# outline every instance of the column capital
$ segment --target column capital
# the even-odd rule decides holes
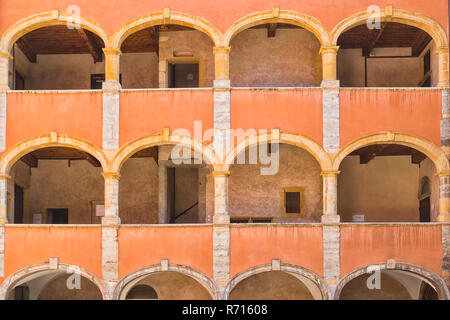
[[[442,171],[436,174],[436,175],[440,178],[450,177],[450,171]]]
[[[213,53],[216,54],[228,54],[230,53],[231,47],[214,47],[213,49]]]
[[[0,173],[0,179],[4,180],[2,179],[10,180],[11,178],[11,176],[5,173]]]
[[[4,58],[11,59],[12,61],[13,57],[9,52],[4,51],[0,51],[0,58]]]
[[[120,180],[120,173],[112,172],[103,172],[102,174],[106,181],[107,180]]]
[[[102,49],[105,55],[113,55],[120,56],[122,53],[120,49],[118,48],[104,48]]]
[[[450,47],[448,46],[441,46],[441,48],[440,46],[436,52],[437,55],[442,54],[448,54],[450,50]]]
[[[229,177],[230,175],[230,171],[214,171],[213,174],[214,178],[221,177]]]
[[[337,54],[338,51],[340,47],[338,46],[322,46],[320,49],[319,53],[320,55],[327,54],[333,54],[331,53]]]
[[[338,171],[323,171],[321,174],[321,176],[325,178],[330,177],[336,177],[342,172]]]

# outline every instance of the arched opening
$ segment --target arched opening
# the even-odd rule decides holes
[[[157,146],[147,147],[134,152],[122,165],[120,171],[121,175],[119,193],[119,211],[122,224],[154,224],[201,223],[210,222],[214,213],[214,184],[211,165],[206,164],[203,155],[187,146],[162,144]]]
[[[97,34],[81,27],[69,23],[65,24],[45,26],[31,31],[21,36],[12,46],[11,53],[13,60],[10,64],[10,70],[9,87],[16,90],[56,90],[79,89],[101,89],[101,83],[104,78],[104,72],[105,68],[103,50],[105,43]]]
[[[8,222],[18,224],[100,224],[104,211],[104,182],[102,166],[99,160],[87,152],[69,147],[56,146],[36,149],[24,155],[12,165],[10,172],[11,179],[8,180]]]
[[[439,180],[434,162],[423,153],[414,148],[398,144],[385,144],[381,143],[363,147],[353,151],[342,161],[339,168],[341,172],[338,178],[338,211],[342,222],[428,222],[435,221],[439,213]],[[424,185],[421,181],[428,181],[425,193],[423,193]]]
[[[205,33],[188,26],[175,24],[165,24],[163,25],[154,25],[130,34],[122,43],[120,48],[122,52],[120,66],[121,80],[123,89],[148,88],[185,88],[212,87],[214,78],[214,60],[213,51],[214,43]]]
[[[145,274],[136,278],[129,283],[125,285],[120,294],[120,299],[129,299],[131,296],[135,295],[138,297],[132,299],[149,299],[172,300],[211,300],[212,298],[211,294],[200,282],[193,278],[180,272],[170,271],[165,271],[163,272],[157,272],[149,274]],[[140,298],[137,294],[139,290],[141,293]],[[145,295],[142,293],[145,289]]]
[[[439,62],[437,53],[439,49],[432,37],[425,31],[414,26],[398,22],[382,21],[378,23],[371,23],[372,19],[368,23],[364,21],[359,25],[351,28],[340,34],[336,44],[340,47],[338,54],[337,63],[338,78],[342,87],[432,87],[437,86],[439,79]]]
[[[230,79],[233,86],[238,87],[311,87],[320,86],[322,79],[322,58],[319,53],[321,46],[319,39],[311,32],[298,25],[273,21],[269,23],[264,23],[252,26],[234,35],[230,42],[231,49],[230,54]]]
[[[429,280],[414,273],[401,270],[381,270],[363,274],[347,282],[340,292],[339,299],[342,300],[439,300],[438,293],[435,288]]]
[[[155,290],[155,289],[150,286],[146,285],[137,285],[131,289],[128,293],[126,297],[126,300],[157,300],[158,296]]]
[[[323,297],[319,287],[311,280],[303,276],[292,273],[280,271],[267,271],[253,275],[252,275],[238,282],[231,291],[229,295],[229,300],[322,300]]]
[[[297,146],[286,143],[277,143],[272,142],[252,145],[239,153],[230,168],[230,173],[228,185],[229,212],[232,223],[274,223],[297,222],[319,222],[323,211],[321,165],[311,153]]]
[[[24,277],[20,280],[16,281],[9,289],[6,296],[8,300],[102,300],[103,296],[98,286],[93,282],[82,275],[72,272],[67,272],[63,270],[48,270],[35,273]]]

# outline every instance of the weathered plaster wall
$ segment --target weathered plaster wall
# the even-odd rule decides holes
[[[267,29],[248,29],[238,34],[231,42],[230,61],[230,77],[232,86],[239,87],[264,86],[286,87],[295,86],[302,87],[319,86],[321,81],[321,58],[319,55],[320,43],[314,35],[308,31],[301,29],[277,29],[275,38],[267,38]]]
[[[175,272],[160,272],[149,276],[138,282],[136,285],[141,285],[143,284],[151,286],[156,292],[159,300],[211,300],[212,298],[208,292],[202,285],[192,278],[188,276]]]
[[[303,282],[297,279],[293,276],[287,273],[278,271],[271,271],[257,274],[241,281],[231,292],[229,298],[231,300],[314,300],[310,292]]]
[[[352,221],[352,214],[365,214],[365,221],[368,222],[419,222],[419,202],[417,197],[419,176],[419,166],[411,164],[411,157],[407,156],[385,157],[376,157],[366,165],[360,165],[360,161],[359,156],[348,156],[342,163],[340,169],[341,173],[338,179],[338,212],[341,217],[341,221],[347,222]]]
[[[241,164],[232,165],[230,172],[229,185],[229,208],[230,216],[273,217],[277,218],[279,222],[312,221],[318,221],[322,213],[322,179],[320,175],[321,171],[319,164],[308,152],[296,147],[290,145],[280,144],[279,152],[280,156],[278,173],[274,175],[261,175],[260,169],[261,165]],[[304,187],[304,199],[306,203],[306,216],[303,218],[287,218],[281,217],[281,194],[284,187]],[[264,165],[261,167],[268,167]]]
[[[436,47],[433,40],[422,53],[420,57],[414,58],[371,58],[367,59],[367,71],[368,87],[418,87],[419,82],[423,79],[423,55],[431,48],[432,86],[436,86],[438,81],[438,57],[436,54]],[[365,87],[365,81],[364,58],[362,54],[362,49],[342,49],[338,51],[337,65],[338,77],[341,82],[341,86],[346,87]],[[377,55],[387,55],[391,56],[409,54],[411,50],[407,48],[379,48],[375,50]]]
[[[136,89],[143,88],[158,88],[158,57],[156,53],[123,53],[120,58],[120,66],[122,77],[122,88]]]
[[[433,162],[428,158],[421,162],[419,173],[419,184],[424,176],[429,178],[431,186],[431,194],[430,198],[431,204],[431,220],[436,222],[436,219],[439,214],[439,178],[436,174],[436,169]],[[418,190],[419,192],[420,185],[418,185]],[[417,194],[418,196],[418,191]]]

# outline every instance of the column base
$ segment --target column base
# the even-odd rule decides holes
[[[226,225],[230,224],[230,216],[228,215],[214,215],[213,218],[213,224],[216,225]]]
[[[322,214],[321,221],[324,224],[336,224],[340,223],[340,216],[338,215],[332,214],[326,215],[327,214],[323,215]]]

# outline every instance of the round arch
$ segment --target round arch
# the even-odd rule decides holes
[[[425,279],[428,281],[437,292],[440,300],[450,300],[450,293],[448,288],[444,280],[438,275],[432,271],[415,264],[405,263],[396,262],[394,268],[388,267],[386,262],[383,263],[377,263],[369,265],[364,266],[353,271],[341,278],[336,285],[333,298],[335,300],[339,300],[341,294],[346,284],[347,284],[352,280],[367,273],[371,273],[375,270],[395,270],[407,272],[413,276]]]
[[[0,173],[8,174],[12,166],[23,156],[35,150],[50,147],[68,147],[83,151],[88,153],[97,159],[101,164],[103,171],[109,172],[109,162],[101,149],[83,140],[65,135],[52,132],[52,133],[25,141],[20,143],[5,153],[0,160]]]
[[[226,172],[234,162],[237,156],[238,155],[245,150],[260,143],[269,143],[274,142],[292,145],[303,149],[310,153],[318,162],[323,172],[332,171],[332,164],[330,156],[327,153],[322,147],[314,141],[310,139],[300,135],[293,134],[282,132],[278,134],[272,132],[265,134],[255,135],[248,137],[237,145],[226,155],[225,163],[226,169],[225,167]]]
[[[423,138],[409,134],[393,132],[381,132],[359,138],[351,142],[341,149],[335,156],[333,162],[333,171],[339,170],[340,165],[345,157],[355,150],[371,145],[380,144],[397,144],[413,148],[423,153],[432,160],[436,167],[438,173],[449,171],[450,166],[448,160],[445,155],[444,151],[433,143]]]
[[[294,25],[304,28],[314,34],[320,42],[322,46],[329,46],[331,43],[330,35],[321,22],[317,19],[311,16],[287,10],[280,10],[274,7],[274,9],[250,14],[238,20],[228,29],[224,35],[223,44],[224,47],[228,47],[233,37],[242,31],[257,25],[271,23],[282,23]]]
[[[69,272],[76,273],[95,284],[100,291],[104,300],[107,300],[109,296],[107,287],[103,280],[92,273],[78,266],[59,262],[56,268],[52,267],[49,262],[45,262],[26,267],[8,276],[0,286],[0,300],[6,300],[7,298],[8,291],[17,284],[22,281],[28,281],[53,273],[67,273]]]
[[[205,288],[214,300],[219,299],[219,291],[214,281],[210,277],[203,273],[187,266],[175,264],[168,264],[167,268],[163,268],[161,264],[153,265],[136,270],[126,275],[118,282],[114,288],[112,298],[114,300],[119,300],[125,297],[130,289],[138,282],[144,278],[155,273],[168,272],[176,272],[187,276],[195,280]]]
[[[120,48],[124,40],[130,35],[141,30],[157,25],[172,24],[180,25],[190,27],[205,33],[214,42],[215,46],[219,46],[222,40],[222,34],[215,26],[205,19],[180,12],[170,11],[170,9],[164,9],[164,11],[152,14],[135,19],[121,26],[112,38],[111,44],[113,48],[121,49]]]
[[[103,28],[83,17],[77,17],[75,18],[71,15],[65,13],[61,13],[57,10],[46,12],[30,16],[19,21],[8,29],[6,31],[2,36],[0,51],[10,52],[13,45],[20,37],[34,30],[39,29],[44,27],[77,23],[82,28],[92,32],[102,39],[106,48],[110,46],[109,36]]]
[[[121,169],[126,160],[130,158],[135,153],[144,149],[156,146],[167,145],[178,145],[192,148],[193,150],[202,154],[203,159],[206,163],[214,165],[218,163],[214,151],[209,147],[189,136],[171,135],[165,135],[164,133],[159,135],[154,135],[138,139],[132,142],[125,144],[118,152],[113,159],[111,165],[111,172],[120,172]]]
[[[296,276],[302,277],[307,279],[311,281],[320,291],[323,300],[327,300],[331,299],[331,294],[328,285],[325,280],[315,273],[305,268],[296,265],[286,264],[281,263],[279,270],[274,270],[271,264],[266,264],[251,268],[239,273],[229,280],[226,286],[223,295],[224,300],[228,300],[231,292],[240,282],[254,275],[266,272],[275,271],[279,271],[287,273]]]
[[[374,19],[374,18],[378,18],[382,21],[391,22],[395,22],[405,24],[416,27],[425,31],[433,38],[438,48],[444,47],[448,47],[448,41],[446,32],[438,22],[424,15],[406,10],[402,9],[398,9],[390,7],[385,8],[380,10],[379,14],[374,15],[365,11],[359,12],[343,20],[336,25],[331,33],[331,40],[332,45],[336,46],[339,38],[344,32],[354,27],[358,26]]]

